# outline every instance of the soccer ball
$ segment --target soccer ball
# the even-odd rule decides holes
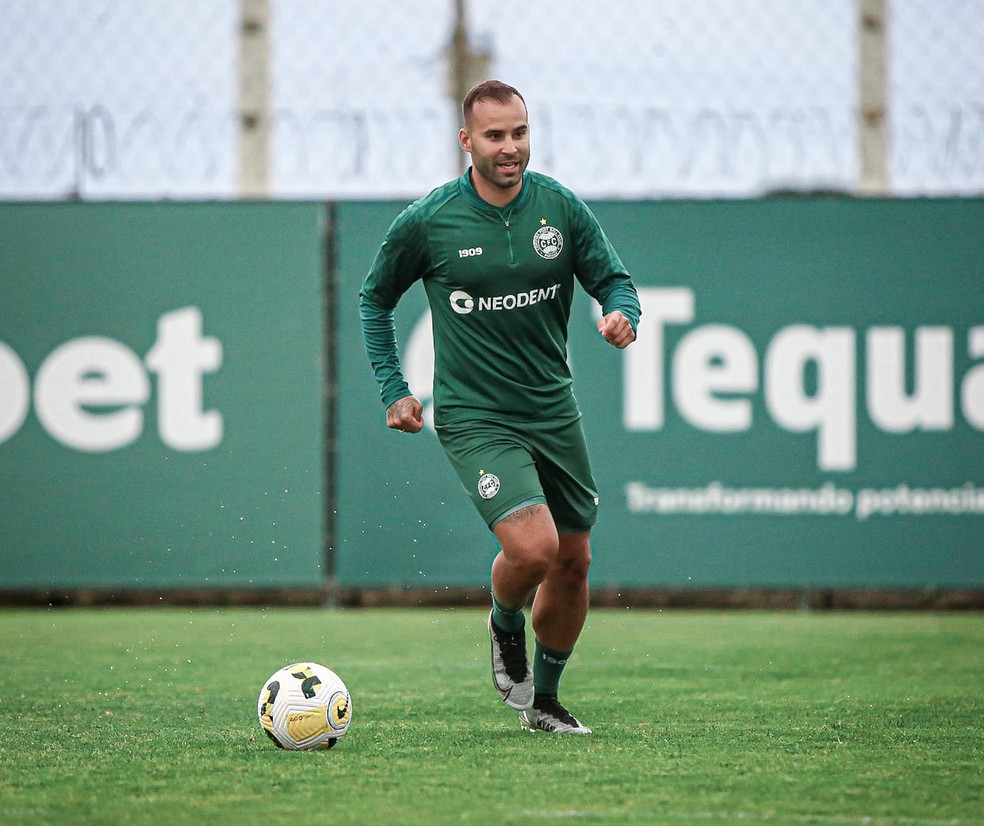
[[[330,749],[349,728],[352,711],[351,697],[343,681],[330,669],[320,664],[305,662],[285,666],[277,671],[265,682],[258,699],[258,716],[261,727],[279,748],[294,750]]]

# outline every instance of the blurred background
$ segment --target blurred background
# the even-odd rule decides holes
[[[148,0],[140,3],[4,0],[0,22],[0,197],[24,199],[101,198],[368,198],[417,196],[456,173],[461,163],[455,140],[458,102],[473,81],[497,76],[524,91],[535,127],[535,164],[590,198],[753,197],[784,190],[913,195],[974,195],[984,191],[984,62],[984,8],[979,0],[681,0],[548,3],[474,0],[303,2],[299,0]]]
[[[405,205],[466,168],[457,141],[460,99],[473,83],[493,76],[520,88],[530,109],[534,169],[554,176],[589,201],[641,287],[645,312],[639,342],[623,354],[610,353],[591,337],[593,308],[577,299],[570,356],[603,500],[593,581],[597,600],[665,601],[840,606],[864,603],[982,606],[984,597],[984,0],[687,0],[586,2],[193,0],[0,0],[0,599],[17,602],[157,600],[336,602],[482,600],[493,541],[471,511],[430,430],[408,445],[389,437],[362,348],[356,305],[357,291],[387,226]],[[407,295],[396,318],[411,386],[428,401],[432,346],[425,300],[418,289]]]

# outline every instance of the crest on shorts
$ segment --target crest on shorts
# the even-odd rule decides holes
[[[564,241],[562,233],[554,227],[547,225],[539,228],[533,235],[533,247],[536,253],[541,257],[545,259],[552,259],[557,257],[560,253],[563,247]]]
[[[478,480],[478,491],[481,497],[487,500],[493,498],[499,492],[500,486],[500,481],[497,476],[491,473],[483,473]]]

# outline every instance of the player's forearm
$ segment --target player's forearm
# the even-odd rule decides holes
[[[402,373],[397,346],[393,311],[382,307],[372,302],[363,295],[360,299],[360,315],[366,351],[373,370],[373,374],[380,388],[381,399],[385,407],[389,407],[393,402],[410,394],[408,385]]]

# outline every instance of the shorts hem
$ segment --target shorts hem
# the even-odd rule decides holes
[[[528,498],[514,505],[509,507],[501,513],[495,516],[488,524],[489,529],[493,530],[497,524],[507,517],[533,504],[546,504],[546,498],[541,495]]]
[[[585,533],[592,531],[594,524],[595,523],[582,527],[576,527],[569,525],[556,524],[556,528],[559,535],[569,535]]]

